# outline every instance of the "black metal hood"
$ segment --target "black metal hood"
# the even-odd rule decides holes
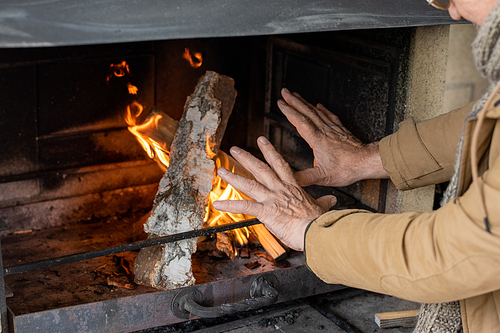
[[[9,0],[1,2],[0,11],[0,47],[34,47],[91,44],[203,37],[242,36],[359,29],[448,24],[453,22],[447,12],[437,10],[427,5],[424,0],[348,0],[271,0],[261,1],[239,0],[95,0]]]

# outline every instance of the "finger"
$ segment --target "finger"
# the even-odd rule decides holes
[[[305,116],[283,101],[279,99],[278,106],[283,113],[286,117],[296,128],[299,133],[306,141],[310,146],[314,146],[315,142],[320,139],[318,127],[312,122],[310,118]]]
[[[303,103],[309,107],[313,109],[314,109],[314,106],[302,97],[299,93],[295,92],[293,92],[292,95],[296,97]],[[289,92],[288,89],[287,91]]]
[[[322,120],[316,112],[315,107],[298,95],[298,96],[291,93],[284,87],[282,90],[282,95],[285,101],[293,108],[300,113],[307,117],[318,127],[324,124]]]
[[[230,151],[233,157],[251,173],[257,181],[268,189],[272,190],[281,183],[280,179],[276,174],[267,164],[253,156],[253,155],[238,147],[232,147]]]
[[[271,143],[265,137],[260,136],[257,141],[259,148],[263,154],[266,160],[279,178],[281,180],[293,184],[298,184],[291,169],[289,165],[283,157],[279,154]]]
[[[316,200],[317,204],[325,211],[327,211],[337,203],[337,199],[335,196],[331,195],[328,195],[321,197]]]
[[[263,204],[254,201],[242,200],[226,200],[222,201],[217,201],[213,202],[213,207],[218,210],[225,211],[236,214],[241,214],[253,216],[256,216],[263,211]]]
[[[315,184],[322,185],[324,181],[324,177],[325,178],[323,173],[319,167],[312,167],[314,168],[309,168],[304,170],[298,171],[295,173],[295,177],[300,186],[304,187],[307,186]]]
[[[217,174],[225,181],[232,186],[237,190],[247,195],[251,198],[257,201],[261,201],[269,192],[267,188],[259,182],[252,180],[246,178],[235,174],[222,167],[217,170]]]
[[[317,111],[314,105],[313,105],[306,100],[299,94],[296,92],[291,93],[288,89],[284,88],[282,90],[282,96],[285,101],[291,106],[301,113],[311,118],[312,121],[318,126],[322,125],[321,118],[317,115]]]
[[[320,103],[318,103],[316,107],[318,116],[320,117],[325,124],[331,127],[334,126],[338,126],[336,123],[331,120],[329,116],[324,110],[329,111]],[[320,108],[321,107],[323,108]]]
[[[319,110],[332,122],[336,125],[338,126],[342,126],[343,128],[343,125],[338,117],[330,111],[323,105],[320,103],[318,103],[317,106],[318,110]]]

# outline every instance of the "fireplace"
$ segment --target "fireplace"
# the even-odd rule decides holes
[[[404,118],[404,105],[410,104],[411,72],[414,43],[421,35],[414,26],[449,23],[447,16],[408,1],[408,13],[403,16],[397,10],[402,4],[362,9],[356,2],[342,9],[329,1],[311,5],[298,1],[292,9],[276,1],[269,4],[267,11],[242,5],[168,3],[167,8],[111,2],[101,11],[82,3],[76,17],[67,2],[57,9],[51,3],[40,6],[15,4],[3,14],[10,29],[0,35],[0,66],[3,97],[0,101],[0,119],[4,148],[0,153],[0,218],[6,223],[2,245],[6,284],[15,296],[8,298],[2,314],[3,329],[16,332],[47,331],[92,331],[125,332],[184,321],[188,317],[172,308],[179,290],[162,291],[140,286],[133,290],[104,284],[103,275],[107,278],[132,263],[137,253],[132,251],[17,274],[15,267],[35,261],[135,242],[141,239],[140,219],[150,207],[163,172],[146,155],[129,131],[123,117],[127,106],[136,99],[148,110],[155,106],[175,119],[180,118],[185,100],[205,71],[212,70],[234,78],[238,95],[221,147],[226,152],[234,144],[258,154],[255,142],[258,135],[266,135],[296,170],[313,165],[312,152],[275,106],[282,86],[297,92],[313,103],[320,102],[336,112],[347,127],[365,142],[377,140],[393,131],[396,123]],[[284,264],[257,257],[258,248],[250,258],[231,260],[195,254],[197,285],[185,290],[202,294],[200,302],[207,306],[248,299],[250,286],[259,279],[269,279],[279,292],[278,302],[344,288],[323,284],[305,267],[301,254],[292,251]],[[316,196],[334,192],[339,198],[338,208],[357,206],[372,210],[393,212],[400,198],[386,181],[364,181],[342,189],[311,187],[307,191]],[[182,55],[187,50],[203,54],[202,64],[195,69]],[[108,77],[123,60],[131,71],[124,78]],[[113,12],[107,24],[97,23],[107,11]],[[138,88],[137,95],[128,93],[126,87],[129,82]],[[261,267],[250,269],[243,264],[259,262]],[[199,18],[208,13],[214,14],[208,22]],[[151,20],[143,24],[140,15],[145,15]],[[27,20],[36,12],[38,20]],[[207,272],[207,267],[218,267],[212,272]],[[116,279],[123,286],[127,281]]]

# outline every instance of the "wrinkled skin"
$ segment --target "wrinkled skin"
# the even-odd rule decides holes
[[[378,143],[364,144],[342,125],[338,117],[329,111],[322,105],[313,106],[302,98],[296,93],[292,94],[286,89],[282,89],[282,95],[284,99],[278,102],[279,108],[287,118],[297,129],[299,133],[313,149],[315,160],[315,167],[296,172],[297,179],[302,186],[306,186],[314,184],[339,187],[349,185],[359,180],[386,178],[387,174],[383,168],[379,154]]]
[[[245,193],[256,201],[244,200],[217,201],[213,203],[215,209],[255,216],[277,237],[286,245],[293,249],[302,251],[304,247],[304,235],[307,225],[313,220],[324,213],[328,208],[335,204],[336,200],[334,196],[326,196],[316,200],[307,194],[298,183],[289,165],[265,137],[261,137],[256,141],[268,164],[261,161],[242,149],[233,146],[230,151],[233,157],[252,173],[256,180],[250,180],[234,174],[223,168],[219,168],[218,175],[236,189]]]
[[[256,201],[220,201],[213,203],[216,209],[256,216],[276,236],[289,247],[298,250],[303,250],[305,229],[309,223],[335,204],[336,200],[335,196],[326,196],[315,201],[300,187],[315,184],[337,186],[345,186],[361,179],[387,177],[380,160],[377,143],[365,145],[345,128],[337,117],[321,105],[313,106],[305,101],[297,94],[292,94],[285,88],[282,93],[284,99],[278,102],[280,109],[313,149],[315,158],[315,167],[298,172],[294,175],[289,165],[266,138],[260,137],[257,142],[268,164],[261,161],[239,148],[233,147],[230,154],[255,176],[256,181],[249,180],[231,173],[223,168],[218,169],[219,176],[238,190],[245,193]]]

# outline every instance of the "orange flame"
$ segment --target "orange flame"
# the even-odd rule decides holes
[[[114,69],[114,72],[115,76],[119,77],[123,77],[126,73],[130,74],[130,71],[129,66],[126,61],[123,61],[119,64],[111,64],[110,67]]]
[[[111,63],[110,68],[113,69],[113,73],[108,75],[106,80],[109,81],[110,79],[113,75],[114,74],[117,77],[122,77],[126,75],[124,74],[130,74],[130,71],[129,66],[126,61],[122,61],[121,63],[117,64],[112,64]]]
[[[190,53],[189,48],[185,48],[185,52],[183,54],[183,58],[187,60],[193,68],[199,68],[202,64],[203,60],[202,55],[201,53],[194,53],[194,56],[197,61],[194,61],[194,60]]]
[[[127,83],[127,86],[129,94],[137,95],[138,89],[138,88],[130,83]]]
[[[207,156],[211,159],[212,159],[217,155],[213,152],[212,148],[212,145],[210,143],[210,136],[208,132],[207,131],[206,146],[206,152]]]
[[[204,224],[208,226],[213,226],[236,222],[251,218],[253,217],[241,214],[237,214],[216,210],[213,206],[213,202],[220,200],[242,200],[244,199],[241,194],[237,191],[229,184],[217,176],[216,183],[215,183],[209,196],[209,200],[204,221]],[[247,228],[238,229],[232,230],[228,232],[232,237],[241,247],[248,243],[249,231]],[[217,157],[216,164],[218,168],[222,166],[228,168],[230,165],[225,165],[219,157]]]
[[[160,162],[159,164],[163,171],[165,171],[169,164],[169,153],[163,149],[159,143],[144,133],[158,128],[158,122],[161,118],[161,115],[157,115],[140,125],[136,124],[138,118],[142,113],[145,107],[136,101],[133,101],[127,108],[124,118],[128,126],[128,130],[133,134],[142,147],[146,152],[149,158],[153,159],[157,158]],[[113,73],[107,76],[107,82],[113,76],[122,77],[130,73],[130,68],[126,61],[122,61],[121,63],[115,64],[111,64],[110,67],[113,71]],[[137,95],[138,91],[137,87],[129,82],[127,85],[128,93],[131,95]]]
[[[132,133],[151,159],[158,158],[161,163],[160,165],[163,165],[162,170],[165,172],[169,165],[169,154],[162,148],[160,144],[148,136],[146,133],[153,131],[154,129],[158,129],[158,123],[162,116],[160,115],[155,115],[141,125],[136,125],[137,118],[142,114],[143,106],[135,100],[131,105],[127,106],[127,111],[125,116],[125,120],[128,126],[128,130]]]

